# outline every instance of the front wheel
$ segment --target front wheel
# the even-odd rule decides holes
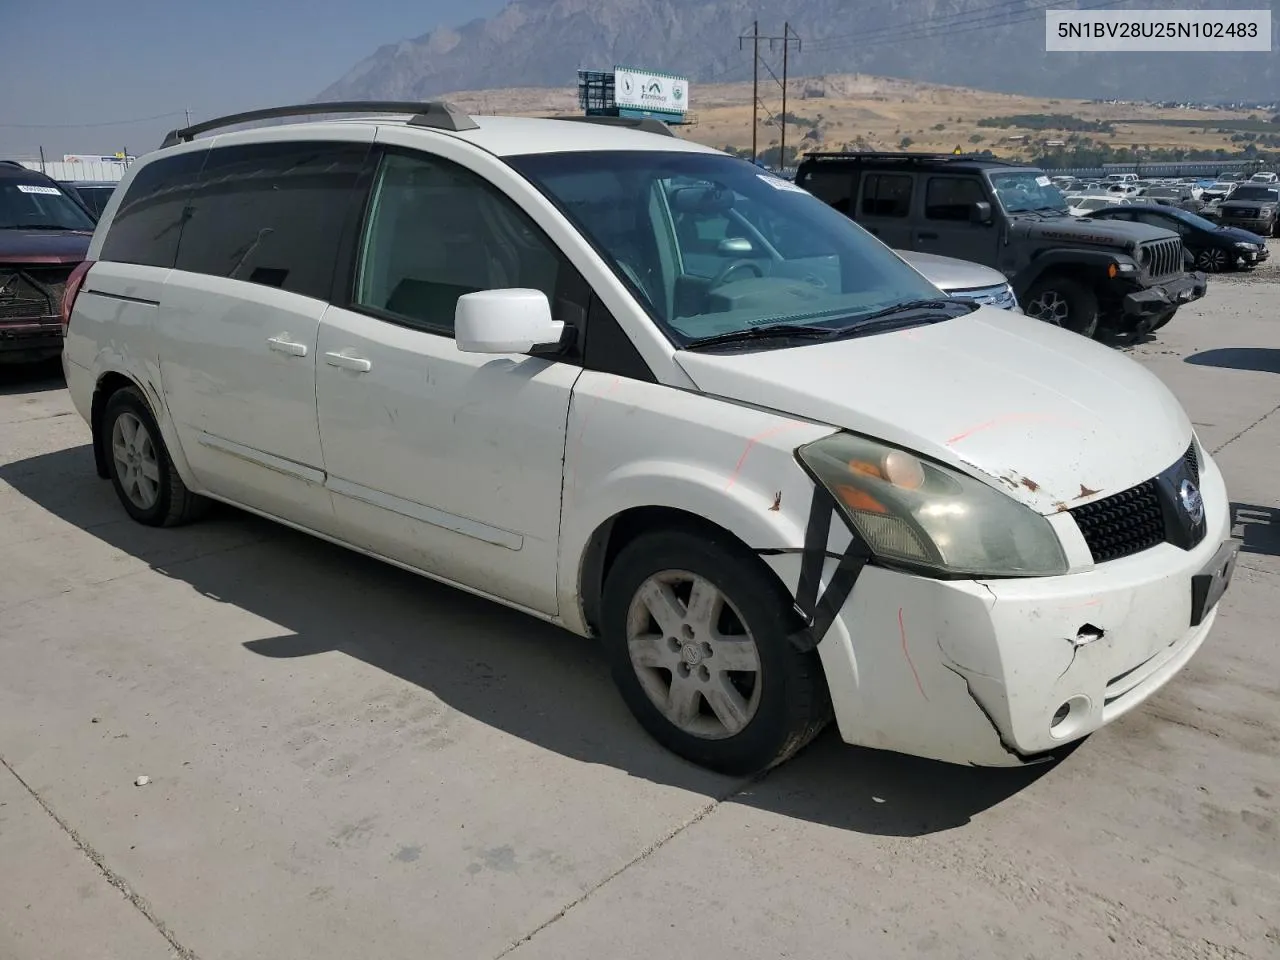
[[[670,529],[644,535],[623,548],[607,575],[602,606],[602,634],[615,681],[628,707],[651,736],[673,752],[697,764],[731,775],[751,775],[783,762],[809,742],[831,718],[829,697],[817,653],[802,653],[789,641],[793,615],[788,597],[754,558],[726,538]]]
[[[1197,267],[1201,270],[1212,273],[1226,271],[1234,262],[1234,258],[1230,258],[1225,250],[1218,248],[1206,248],[1200,252],[1196,260]]]
[[[1099,309],[1097,297],[1089,288],[1075,280],[1065,277],[1049,277],[1036,282],[1030,290],[1023,305],[1024,313],[1031,318],[1056,325],[1086,337],[1093,337],[1097,330],[1099,319]]]

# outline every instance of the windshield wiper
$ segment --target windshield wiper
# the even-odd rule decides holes
[[[70,227],[58,224],[34,223],[22,223],[9,226],[7,229],[53,230],[68,231],[80,230],[85,228]]]
[[[745,342],[760,339],[826,339],[840,334],[844,328],[838,328],[792,324],[768,324],[724,333],[697,339],[688,344],[685,349],[694,350],[726,344]]]

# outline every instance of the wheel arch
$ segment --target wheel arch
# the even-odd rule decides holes
[[[173,424],[158,390],[150,389],[144,380],[111,366],[100,372],[95,383],[90,409],[91,444],[93,448],[96,472],[103,480],[110,477],[106,448],[103,442],[104,425],[103,421],[108,401],[113,394],[126,387],[132,387],[138,392],[157,423],[163,441],[176,470],[186,486],[193,492],[203,492],[196,484]]]

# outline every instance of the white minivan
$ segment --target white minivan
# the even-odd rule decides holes
[[[1043,760],[1143,702],[1186,665],[1208,635],[1236,558],[1223,479],[1178,402],[1152,373],[1110,348],[1006,310],[948,297],[863,228],[793,184],[645,122],[469,117],[444,104],[313,104],[244,114],[178,131],[132,166],[103,213],[86,262],[66,287],[64,369],[75,406],[91,427],[97,468],[137,522],[171,526],[195,519],[209,500],[223,501],[527,612],[603,643],[625,702],[655,739],[691,761],[734,774],[762,770],[791,756],[833,717],[845,742],[966,764],[1010,766]]]

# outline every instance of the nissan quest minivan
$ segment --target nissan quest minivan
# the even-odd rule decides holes
[[[1223,479],[1173,395],[1145,368],[1109,348],[1010,311],[947,296],[862,228],[805,191],[750,164],[638,122],[470,117],[445,104],[317,104],[252,112],[176,131],[121,181],[66,292],[64,368],[75,406],[91,427],[97,468],[138,523],[169,527],[193,520],[219,500],[519,609],[603,644],[625,703],[656,740],[691,761],[733,774],[760,771],[793,755],[833,717],[845,742],[965,764],[1011,766],[1043,760],[1142,703],[1185,666],[1209,634],[1236,558]]]

